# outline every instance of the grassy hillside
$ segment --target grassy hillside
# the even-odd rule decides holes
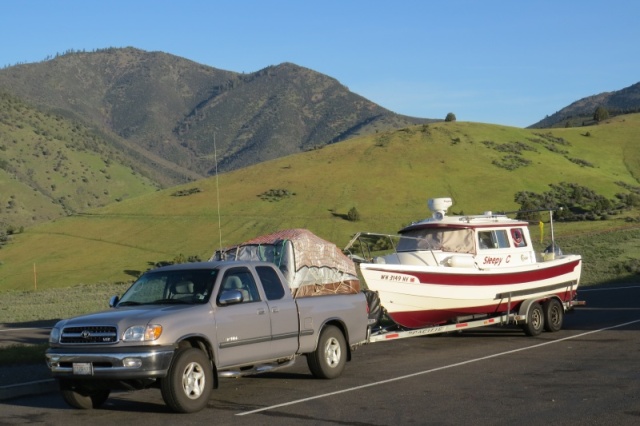
[[[64,215],[107,204],[153,191],[157,188],[150,180],[132,170],[130,160],[98,134],[84,126],[58,115],[43,112],[7,94],[0,94],[0,231],[9,226],[17,228],[52,219]]]
[[[471,214],[486,211],[517,210],[513,195],[520,190],[545,192],[551,183],[574,182],[586,186],[609,198],[628,191],[615,182],[637,188],[640,175],[640,155],[634,146],[640,125],[640,115],[628,115],[611,120],[596,127],[554,130],[550,132],[464,122],[429,124],[354,139],[320,149],[275,160],[208,179],[138,197],[91,211],[29,228],[0,250],[0,290],[26,290],[56,288],[86,284],[126,281],[160,261],[170,261],[180,255],[207,258],[221,244],[225,246],[284,228],[305,227],[342,248],[356,231],[394,232],[403,225],[429,215],[426,203],[430,197],[451,196],[454,200],[453,211]],[[622,228],[633,229],[639,225],[616,216],[612,220],[557,225],[556,234],[564,248],[563,238],[577,238],[588,233],[595,235]],[[624,253],[615,252],[611,260],[640,255],[634,241],[626,241],[631,249]],[[361,221],[351,222],[343,218],[353,206],[360,213]],[[572,251],[580,253],[580,243],[570,245]],[[532,227],[534,238],[538,240],[537,227]]]

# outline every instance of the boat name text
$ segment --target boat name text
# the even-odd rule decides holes
[[[483,260],[483,265],[489,265],[498,266],[502,263],[503,259],[504,258],[500,257],[485,256]],[[506,258],[505,263],[509,263],[510,261],[511,256],[509,254]]]

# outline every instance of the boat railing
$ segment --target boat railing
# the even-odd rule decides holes
[[[387,234],[364,232],[358,232],[354,236],[343,250],[344,253],[357,263],[367,262],[368,263],[374,262],[376,258],[392,255],[396,255],[399,261],[400,256],[409,252],[398,251],[398,242],[401,238],[404,240],[416,240],[416,245],[422,238],[393,234]],[[439,265],[438,258],[433,249],[419,249],[420,252],[429,253],[432,258],[434,263],[432,264],[426,259],[422,257],[413,257],[417,260],[426,265]]]

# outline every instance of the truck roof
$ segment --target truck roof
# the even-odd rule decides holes
[[[215,269],[227,265],[240,266],[244,265],[261,266],[268,266],[275,267],[273,263],[261,261],[237,261],[208,261],[174,264],[153,269],[147,272],[161,271],[180,270],[212,269]]]

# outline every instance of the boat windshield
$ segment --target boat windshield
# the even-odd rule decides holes
[[[397,252],[403,252],[421,250],[441,250],[446,252],[465,253],[475,254],[474,234],[472,229],[448,228],[425,228],[411,230],[403,233],[398,243]]]

